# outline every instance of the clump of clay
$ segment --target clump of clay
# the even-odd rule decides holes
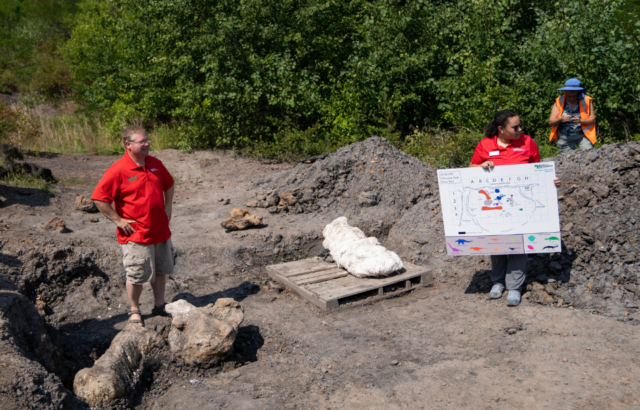
[[[259,226],[262,222],[262,216],[252,215],[247,209],[239,208],[234,208],[231,212],[231,216],[221,223],[222,227],[230,231],[243,230],[253,226]]]
[[[322,245],[329,250],[334,260],[339,267],[343,267],[350,273],[359,278],[367,277],[386,276],[403,268],[403,264],[400,258],[396,253],[389,251],[381,245],[375,237],[368,237],[359,229],[348,224],[346,217],[339,217],[324,228],[323,233],[325,239]]]

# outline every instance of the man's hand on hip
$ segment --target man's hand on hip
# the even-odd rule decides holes
[[[138,221],[132,220],[127,220],[121,217],[117,214],[113,208],[110,203],[98,200],[94,200],[94,203],[100,212],[106,217],[116,224],[116,226],[122,230],[126,236],[136,232],[131,226],[130,223],[135,223]]]
[[[126,220],[123,218],[121,218],[117,221],[115,221],[116,226],[121,229],[124,233],[124,234],[128,236],[136,232],[130,224],[131,223],[136,223],[136,221],[134,220]]]

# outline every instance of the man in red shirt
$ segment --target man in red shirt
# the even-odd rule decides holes
[[[108,169],[93,192],[92,199],[101,213],[117,225],[117,236],[123,250],[123,263],[126,273],[126,288],[131,306],[130,321],[144,327],[139,306],[139,301],[143,283],[150,282],[156,303],[151,313],[158,315],[167,315],[164,299],[166,276],[172,274],[174,264],[169,223],[171,218],[174,189],[174,180],[160,160],[149,155],[149,141],[144,128],[133,126],[125,129],[122,134],[122,140],[125,147],[125,154]]]

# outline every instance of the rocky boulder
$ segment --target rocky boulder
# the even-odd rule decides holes
[[[166,305],[166,311],[172,315],[172,322],[168,340],[171,351],[187,363],[193,365],[207,366],[215,364],[230,352],[237,336],[239,327],[244,318],[243,310],[236,301],[230,298],[222,298],[217,300],[215,304],[210,304],[201,308],[197,308],[184,300],[180,300]]]
[[[225,220],[221,222],[221,226],[225,229],[230,231],[241,230],[246,229],[253,226],[257,226],[261,225],[263,217],[262,216],[252,215],[248,210],[240,208],[235,208],[230,212],[230,217]]]
[[[73,385],[75,394],[84,399],[90,406],[95,406],[101,403],[108,403],[119,398],[124,395],[127,386],[131,384],[134,372],[138,369],[142,358],[156,349],[162,348],[165,344],[164,340],[158,333],[151,329],[143,327],[130,322],[113,340],[108,350],[95,363],[93,367],[80,370],[75,377]]]

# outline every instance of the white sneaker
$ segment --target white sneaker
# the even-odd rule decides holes
[[[510,290],[508,294],[507,301],[507,306],[516,306],[520,304],[521,300],[521,292],[518,290]]]
[[[499,283],[495,283],[497,284],[494,284],[489,294],[491,299],[496,299],[501,298],[505,289],[505,286]]]

